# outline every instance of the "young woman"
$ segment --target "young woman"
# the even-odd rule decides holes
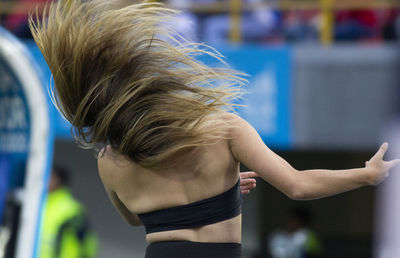
[[[55,85],[54,100],[62,114],[74,126],[76,139],[83,147],[99,150],[98,165],[100,176],[112,202],[126,221],[132,225],[144,225],[146,229],[146,238],[149,245],[146,252],[146,258],[169,257],[177,258],[182,257],[234,258],[241,257],[241,205],[239,180],[239,163],[243,164],[292,199],[314,199],[336,194],[366,185],[376,184],[388,176],[388,170],[400,160],[382,161],[388,146],[386,142],[363,168],[331,171],[322,169],[298,171],[268,148],[251,125],[236,115],[228,112],[243,80],[237,72],[227,69],[212,69],[196,60],[195,55],[204,53],[219,58],[215,52],[202,45],[191,43],[174,34],[167,26],[168,20],[175,12],[159,4],[149,3],[125,5],[120,1],[94,1],[72,0],[56,2],[47,9],[47,20],[37,21],[31,20],[30,26],[35,40],[42,52],[52,72]],[[241,190],[247,191],[255,185],[251,182]]]

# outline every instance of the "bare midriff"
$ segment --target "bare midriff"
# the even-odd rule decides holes
[[[159,232],[151,233],[146,235],[146,241],[149,243],[165,241],[181,241],[204,242],[227,243],[241,243],[241,214],[235,217],[224,221],[209,225],[188,229],[174,230]]]

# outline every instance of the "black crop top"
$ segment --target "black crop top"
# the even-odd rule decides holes
[[[241,213],[242,201],[239,180],[232,188],[225,192],[216,196],[210,198],[185,205],[174,207],[164,209],[146,213],[138,214],[138,216],[145,227],[147,234],[157,232],[172,230],[184,229],[197,227],[216,223],[235,217]]]

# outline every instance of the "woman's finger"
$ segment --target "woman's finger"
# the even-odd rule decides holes
[[[241,190],[241,193],[244,194],[249,194],[250,192],[250,190]]]
[[[242,190],[248,190],[253,189],[257,186],[254,184],[252,185],[250,185],[240,186],[241,191]]]
[[[372,159],[376,158],[382,160],[385,154],[388,149],[389,145],[386,141],[385,144],[384,142],[376,153],[372,158]]]
[[[257,188],[256,187],[256,185],[247,185],[249,186],[244,186],[240,187],[241,191],[244,190],[249,190]]]
[[[254,184],[240,185],[240,189],[243,190],[248,190],[256,188],[256,183],[252,183]]]
[[[248,178],[250,179],[241,179],[240,184],[241,185],[255,184],[256,182],[256,180],[252,178]]]
[[[252,171],[247,171],[249,172],[241,172],[240,174],[240,178],[243,179],[254,177],[258,177],[260,176],[256,173]]]

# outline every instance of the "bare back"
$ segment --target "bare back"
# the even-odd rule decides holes
[[[146,169],[135,164],[126,158],[114,155],[110,148],[100,157],[98,162],[100,175],[108,193],[117,209],[122,213],[121,209],[125,208],[133,215],[187,204],[215,196],[229,189],[237,182],[239,174],[239,164],[232,155],[228,140],[221,140],[215,144],[201,149],[193,162],[182,166],[163,170],[154,170]],[[241,242],[241,215],[231,219],[214,224],[191,229],[167,231],[148,234],[146,238],[148,242],[171,240],[183,240],[203,242]],[[121,202],[118,206],[115,202]]]

